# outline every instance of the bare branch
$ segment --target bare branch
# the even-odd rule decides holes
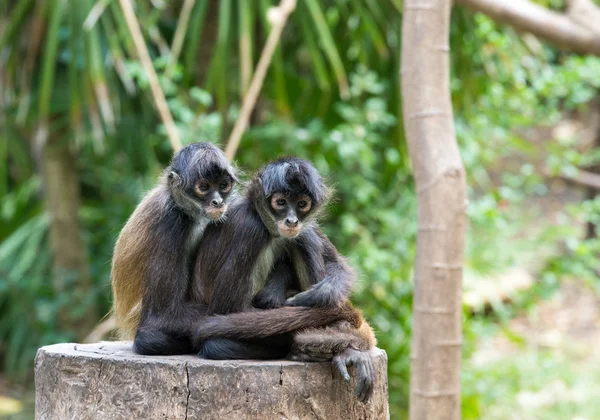
[[[563,174],[559,175],[565,179],[574,182],[583,186],[592,188],[600,191],[600,175],[592,172],[582,170],[578,170],[578,174],[574,176]]]
[[[552,11],[526,0],[456,0],[456,4],[464,5],[476,11],[484,13],[496,21],[510,25],[516,29],[533,34],[560,48],[582,54],[589,54],[600,55],[600,36],[595,32],[580,24],[581,19],[572,19],[573,14],[567,15]],[[574,16],[581,16],[576,12]]]
[[[146,45],[132,5],[130,0],[119,0],[122,9],[126,20],[127,25],[131,34],[142,66],[147,75],[152,95],[157,109],[166,129],[169,140],[173,149],[177,151],[181,149],[182,145],[177,128],[175,124],[167,104],[165,96],[160,86],[158,78],[153,66],[151,58]]]
[[[170,75],[178,60],[183,44],[187,30],[191,14],[195,4],[196,0],[185,0],[181,10],[171,48],[171,52],[168,65],[165,74]]]
[[[575,22],[581,25],[598,36],[600,36],[600,29],[598,26],[598,22],[600,22],[600,9],[590,0],[568,0],[568,16]]]
[[[269,10],[268,15],[269,19],[272,24],[272,29],[266,42],[258,63],[247,93],[243,101],[239,116],[237,120],[227,143],[225,153],[228,159],[233,159],[238,148],[242,136],[247,127],[251,112],[254,107],[260,91],[269,66],[285,25],[289,16],[296,7],[296,0],[281,0],[279,6]]]

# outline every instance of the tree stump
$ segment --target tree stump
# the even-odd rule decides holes
[[[374,350],[374,367],[377,377],[373,395],[368,404],[362,404],[355,398],[356,370],[351,368],[352,381],[346,383],[330,363],[303,363],[284,360],[262,361],[220,361],[206,360],[193,356],[140,356],[132,352],[131,342],[104,342],[93,344],[60,344],[43,347],[38,352],[35,363],[36,403],[36,419],[128,419],[226,419],[231,420],[262,419],[344,419],[388,419],[387,355],[380,349]]]

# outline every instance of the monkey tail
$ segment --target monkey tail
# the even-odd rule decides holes
[[[215,315],[204,318],[197,329],[195,339],[199,341],[216,338],[259,339],[303,329],[320,327],[341,320],[345,320],[357,328],[362,324],[363,320],[361,312],[348,303],[341,306],[327,307],[285,307],[273,309],[244,312],[225,315]]]

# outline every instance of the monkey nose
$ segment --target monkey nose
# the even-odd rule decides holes
[[[291,227],[296,227],[298,224],[298,219],[291,219],[287,218],[285,221],[286,226]]]
[[[213,199],[212,198],[211,203],[214,207],[221,207],[223,203],[223,200],[221,199]]]

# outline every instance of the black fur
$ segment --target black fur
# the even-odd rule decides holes
[[[349,295],[355,279],[355,273],[319,228],[312,229],[306,229],[298,239],[297,249],[303,260],[307,262],[308,277],[311,281],[310,288],[288,299],[285,303],[290,306],[332,306],[345,300]]]
[[[328,191],[319,172],[308,161],[295,157],[285,157],[274,161],[265,166],[258,174],[258,179],[262,187],[264,194],[267,198],[277,192],[292,193],[304,192],[310,196],[317,206],[323,205],[328,197]]]
[[[280,307],[284,305],[287,295],[290,290],[299,289],[298,279],[294,271],[291,259],[288,255],[284,255],[276,264],[271,273],[268,281],[264,288],[255,295],[251,304],[256,308],[263,309],[271,309]]]
[[[291,336],[287,335],[280,335],[269,339],[257,340],[210,339],[204,342],[200,345],[198,354],[202,357],[208,359],[222,360],[241,359],[267,360],[272,359],[282,359],[288,354],[291,344]]]
[[[261,250],[267,245],[269,238],[268,230],[260,223],[260,218],[247,200],[241,198],[234,202],[224,223],[207,227],[201,240],[195,265],[193,291],[194,300],[207,303],[208,314],[224,314],[241,311],[251,307],[252,293],[252,268],[259,256]]]
[[[218,186],[226,177],[232,181],[237,178],[235,172],[221,151],[213,145],[206,143],[196,143],[187,146],[177,153],[165,172],[166,176],[162,181],[155,205],[157,214],[148,215],[146,222],[152,247],[144,271],[141,320],[134,341],[134,350],[141,354],[173,354],[190,352],[190,320],[194,320],[206,314],[207,308],[201,301],[191,300],[189,295],[191,272],[197,245],[193,240],[194,230],[209,223],[204,210],[210,206],[204,198],[197,195],[193,188],[198,182],[204,180]],[[211,191],[212,195],[218,194],[224,200],[230,199],[230,191]]]
[[[195,273],[195,287],[203,287],[213,281],[213,295],[209,297],[209,315],[247,311],[250,307],[252,296],[252,273],[259,260],[262,251],[275,241],[281,241],[277,224],[281,220],[271,205],[270,196],[282,192],[293,205],[296,196],[309,195],[313,201],[313,206],[306,212],[297,211],[297,215],[303,227],[296,238],[285,240],[277,264],[271,267],[270,278],[264,290],[254,299],[262,307],[276,307],[284,301],[290,284],[296,283],[303,292],[287,300],[287,304],[291,306],[340,307],[346,300],[355,277],[354,272],[321,231],[311,215],[319,211],[328,193],[320,175],[310,163],[297,158],[284,158],[267,165],[250,185],[245,196],[241,198],[223,226],[207,229],[200,246]],[[210,318],[199,323],[195,340],[202,340],[214,333],[214,337],[262,337],[266,333],[263,329],[264,321],[269,320],[269,334],[287,333],[294,329],[321,326],[349,315],[341,309],[337,311],[315,311],[313,317],[308,316],[303,319],[304,325],[297,324],[280,312],[266,313],[260,316],[252,313],[235,317],[236,322],[226,316]],[[293,266],[296,272],[291,274],[287,271]],[[247,322],[240,322],[241,317],[247,317]],[[307,275],[300,275],[298,269]]]
[[[180,175],[184,175],[185,184],[185,188],[189,190],[195,180],[202,178],[214,178],[226,173],[235,181],[239,181],[237,177],[236,172],[223,153],[219,148],[209,143],[193,143],[178,151],[174,156],[170,165],[167,169],[168,173],[172,171]]]
[[[186,354],[192,351],[191,341],[189,335],[179,336],[172,334],[153,328],[145,327],[138,330],[134,343],[134,351],[139,354],[148,355],[169,355]]]

